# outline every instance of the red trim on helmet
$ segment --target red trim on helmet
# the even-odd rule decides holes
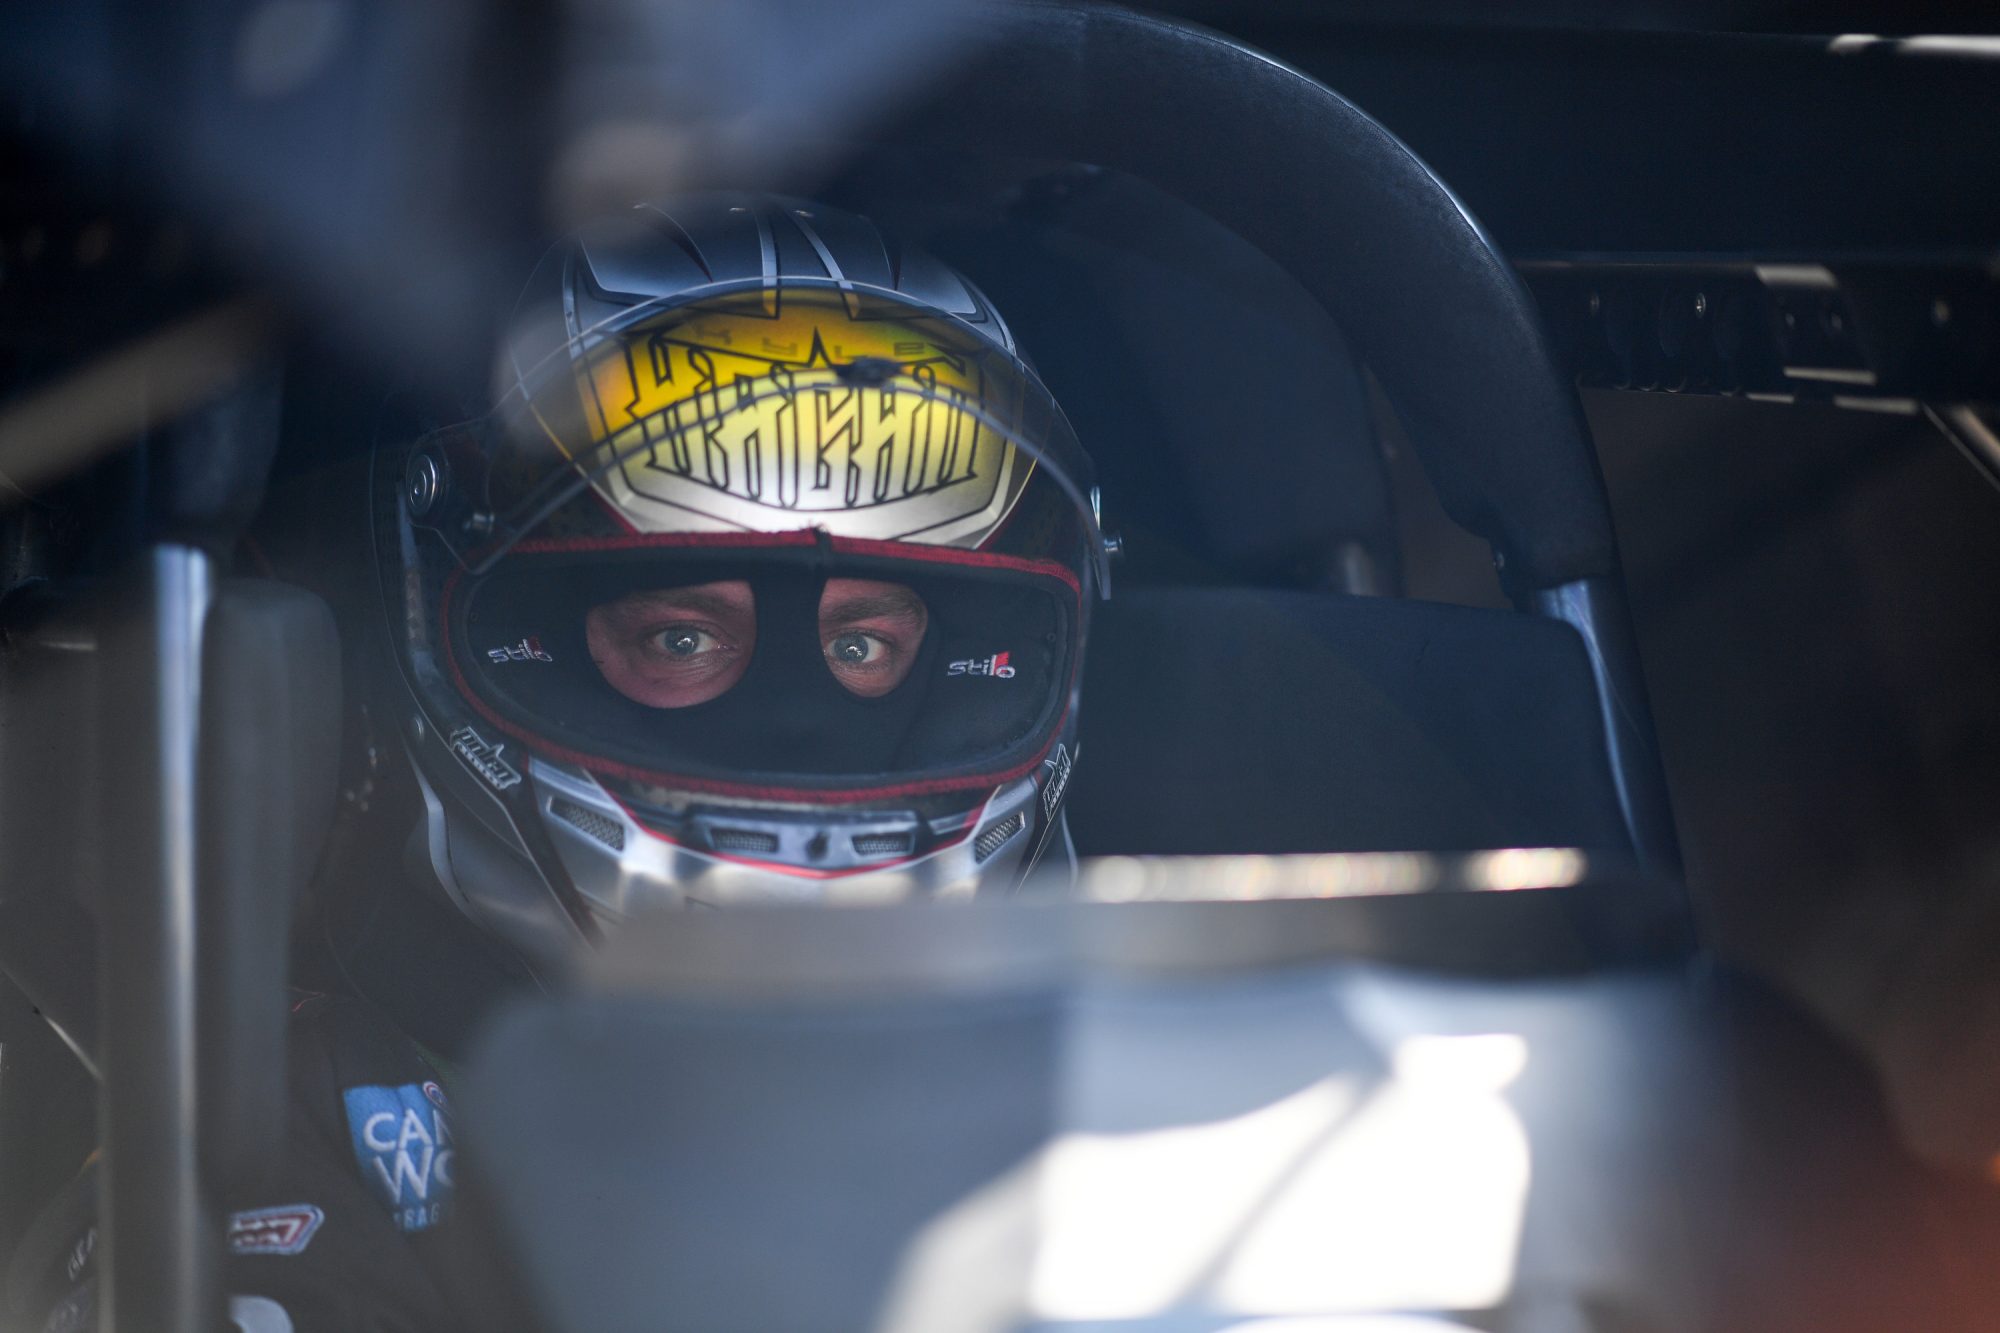
[[[600,785],[600,789],[647,836],[698,855],[732,864],[809,879],[822,880],[838,879],[890,869],[923,860],[962,843],[969,837],[981,810],[974,810],[957,832],[925,852],[860,866],[837,869],[818,869],[734,855],[688,844],[649,825],[644,818],[616,795]]]
[[[445,665],[460,698],[491,726],[550,758],[597,773],[670,789],[764,800],[827,804],[849,804],[937,795],[997,786],[1030,774],[1048,758],[1067,723],[1080,655],[1074,652],[1064,705],[1043,747],[1031,758],[1002,770],[861,788],[784,787],[692,777],[626,764],[565,746],[504,717],[473,690],[456,655],[451,625],[452,604],[465,570],[453,568],[441,590],[439,616]],[[635,536],[549,539],[514,547],[530,553],[658,548],[815,546],[821,538],[816,530],[804,529],[770,534],[726,533],[660,533]],[[830,537],[835,552],[1020,571],[1060,578],[1078,599],[1077,614],[1082,615],[1080,583],[1075,574],[1056,562],[952,548],[920,547],[905,543]]]

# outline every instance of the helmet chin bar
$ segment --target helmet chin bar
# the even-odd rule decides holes
[[[1017,885],[1048,856],[1070,859],[1062,803],[1076,747],[1065,739],[1034,774],[1003,785],[963,814],[925,820],[912,813],[695,804],[682,817],[680,836],[646,824],[585,771],[532,758],[524,785],[562,867],[596,923],[607,928],[648,910],[785,904],[864,905],[913,900],[950,901]],[[454,906],[513,947],[537,971],[547,975],[566,971],[590,936],[559,908],[540,870],[465,810],[441,798],[420,766],[416,768],[426,812],[409,854]]]
[[[667,828],[642,820],[586,772],[536,759],[529,766],[536,804],[566,870],[593,912],[609,924],[650,908],[808,903],[837,905],[971,897],[982,882],[1011,885],[1047,846],[1049,826],[1039,795],[1056,766],[1046,763],[1038,774],[1005,784],[965,812],[927,820],[912,812],[694,803]]]
[[[422,764],[412,764],[424,803],[423,821],[414,832],[404,859],[409,871],[428,877],[457,910],[511,947],[537,974],[560,974],[588,941],[585,931],[564,911],[538,868],[462,806],[442,798]]]

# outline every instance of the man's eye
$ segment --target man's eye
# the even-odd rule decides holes
[[[720,641],[710,634],[695,626],[674,626],[658,632],[652,636],[650,643],[664,653],[674,658],[691,658],[720,647]]]
[[[879,662],[888,656],[888,646],[881,640],[866,634],[851,632],[836,636],[827,643],[826,655],[837,666],[864,666]]]

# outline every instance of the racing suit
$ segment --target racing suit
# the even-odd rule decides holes
[[[288,1147],[280,1164],[229,1200],[222,1285],[230,1319],[244,1333],[330,1333],[334,1330],[422,1333],[463,1327],[443,1289],[456,1181],[449,1101],[438,1072],[417,1046],[371,1006],[354,999],[295,994],[290,1039]],[[95,1166],[88,1165],[36,1222],[8,1269],[9,1327],[58,1333],[96,1328]]]

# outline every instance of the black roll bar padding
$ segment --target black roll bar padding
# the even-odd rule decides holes
[[[1090,163],[1136,175],[1199,207],[1269,254],[1325,306],[1385,387],[1450,517],[1492,544],[1506,590],[1521,609],[1565,620],[1586,640],[1597,682],[1619,800],[1636,851],[1656,870],[1678,874],[1680,862],[1671,809],[1625,602],[1608,498],[1574,383],[1552,355],[1536,305],[1515,271],[1471,213],[1413,152],[1380,123],[1316,80],[1222,35],[1167,19],[1113,8],[1032,0],[990,0],[981,11],[983,53],[947,89],[878,131],[877,140],[940,151],[981,151]]]
[[[101,810],[117,833],[104,841],[104,881],[99,897],[97,1062],[104,1078],[99,1132],[107,1153],[101,1208],[106,1299],[133,1324],[196,1333],[213,1327],[222,1200],[280,1160],[287,1122],[286,1001],[293,911],[331,824],[340,737],[340,652],[331,611],[315,595],[278,583],[251,579],[211,583],[209,558],[193,547],[150,547],[106,607],[98,640],[102,707]]]
[[[1149,15],[1093,6],[1002,0],[979,13],[986,49],[946,90],[878,132],[877,140],[954,152],[972,150],[1091,163],[1139,176],[1211,214],[1282,264],[1330,312],[1383,383],[1451,517],[1495,546],[1518,601],[1538,590],[1617,572],[1608,501],[1575,389],[1551,356],[1533,299],[1481,226],[1415,154],[1379,123],[1316,80],[1216,33]]]
[[[304,812],[324,805],[312,795],[311,761],[331,770],[331,746],[314,743],[313,713],[295,707],[327,668],[289,656],[304,645],[337,663],[329,614],[290,597],[221,587],[214,552],[233,540],[260,504],[279,432],[278,371],[269,364],[219,399],[148,432],[137,549],[98,607],[93,689],[98,701],[97,827],[118,831],[104,840],[97,896],[99,1131],[104,1160],[98,1184],[100,1326],[205,1333],[221,1325],[223,1217],[230,1187],[269,1161],[285,1125],[284,1002],[295,863],[318,849],[303,823]],[[298,763],[283,768],[258,754],[292,755],[299,727]],[[318,702],[338,716],[337,693]]]
[[[208,613],[204,637],[201,728],[199,823],[201,989],[198,997],[203,1174],[222,1187],[253,1178],[280,1159],[286,1120],[286,997],[294,905],[304,892],[332,821],[341,729],[340,647],[332,613],[320,597],[271,580],[233,579],[220,584]]]

